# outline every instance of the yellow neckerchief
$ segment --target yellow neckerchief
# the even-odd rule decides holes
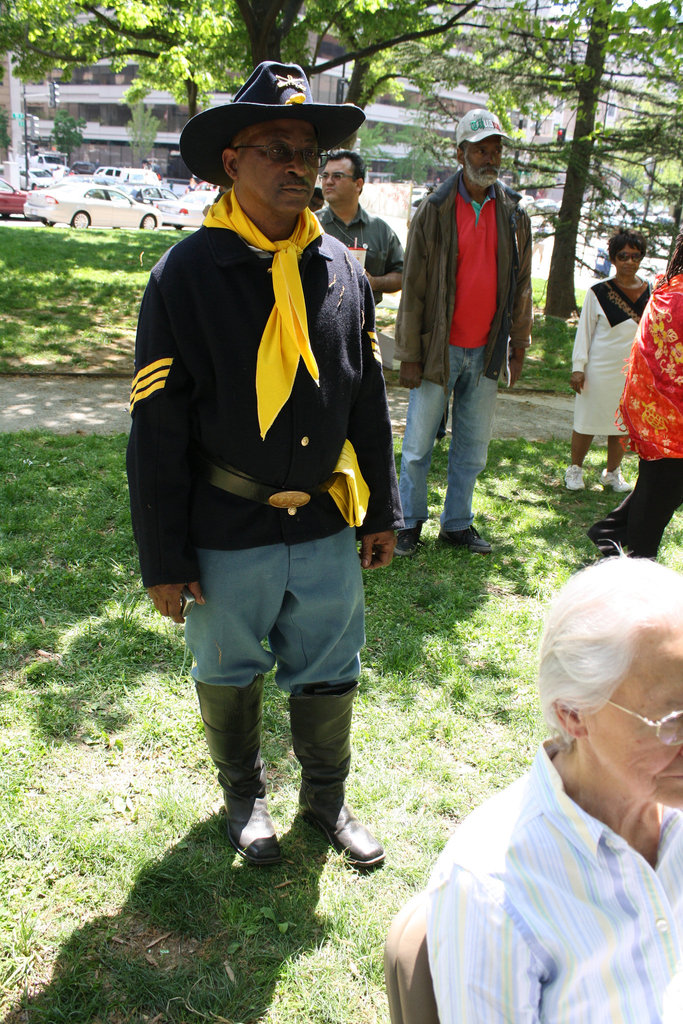
[[[248,244],[264,251],[273,252],[272,275],[275,304],[262,335],[257,356],[256,385],[258,415],[261,438],[264,439],[273,422],[290,396],[300,357],[315,382],[319,385],[319,370],[309,340],[306,309],[298,262],[303,251],[312,241],[323,233],[319,221],[307,207],[300,215],[293,233],[287,240],[272,242],[254,225],[241,208],[232,188],[208,212],[204,220],[204,226],[232,229]]]

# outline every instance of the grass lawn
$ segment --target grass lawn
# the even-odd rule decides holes
[[[138,309],[150,271],[162,254],[181,237],[174,229],[154,232],[135,230],[94,230],[50,229],[43,227],[0,227],[0,308],[4,312],[0,338],[0,372],[70,372],[101,368],[130,376]]]
[[[137,312],[150,270],[163,253],[182,236],[176,231],[93,230],[79,232],[71,229],[0,226],[0,309],[4,310],[0,335],[0,373],[105,372],[131,377]],[[533,345],[527,356],[520,387],[570,393],[568,382],[575,325],[537,313],[533,334]],[[378,320],[379,328],[393,333],[395,311],[382,308]],[[543,307],[545,281],[534,281],[534,300],[538,310]]]
[[[598,488],[571,494],[561,485],[566,444],[495,441],[476,495],[476,520],[495,548],[488,559],[438,546],[435,520],[425,527],[425,544],[414,558],[365,575],[368,636],[354,724],[350,801],[387,847],[386,867],[366,877],[350,871],[296,815],[298,771],[290,746],[286,700],[268,678],[263,746],[285,862],[259,871],[240,862],[226,841],[217,785],[207,756],[180,630],[155,614],[141,589],[128,515],[124,465],[125,438],[0,434],[0,606],[3,626],[0,643],[0,1009],[5,1024],[124,1024],[211,1021],[278,1024],[388,1024],[382,969],[382,945],[392,915],[426,879],[454,824],[487,795],[525,771],[543,734],[534,685],[535,652],[546,601],[570,574],[595,556],[583,530],[615,501]],[[660,560],[683,571],[683,525],[676,519],[667,534]],[[446,449],[436,448],[429,498],[438,510],[445,490]],[[594,472],[601,463],[598,452],[588,458]]]

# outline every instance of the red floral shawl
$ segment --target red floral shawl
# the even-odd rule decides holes
[[[673,277],[668,283],[662,279],[658,282],[643,315],[632,347],[625,386],[620,405],[621,418],[630,436],[629,447],[647,460],[666,458],[683,458],[683,273]]]

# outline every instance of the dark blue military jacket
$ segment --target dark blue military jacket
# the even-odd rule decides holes
[[[131,403],[132,425],[127,458],[133,523],[145,586],[198,579],[196,547],[225,550],[281,543],[294,544],[338,533],[346,524],[329,494],[317,494],[294,514],[235,496],[211,485],[192,469],[192,446],[281,490],[311,490],[330,477],[346,437],[352,442],[372,496],[360,535],[402,526],[393,456],[391,427],[374,328],[374,307],[367,279],[341,243],[324,235],[306,247],[300,262],[311,344],[321,374],[318,387],[300,361],[292,394],[263,440],[259,433],[255,387],[257,348],[274,303],[270,258],[264,259],[230,230],[203,227],[168,251],[153,269],[140,312]]]

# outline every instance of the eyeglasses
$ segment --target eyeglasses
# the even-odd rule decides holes
[[[616,259],[621,262],[632,261],[638,263],[643,259],[643,254],[639,253],[630,254],[630,253],[621,252],[616,255]]]
[[[660,742],[666,745],[676,745],[683,744],[683,711],[675,711],[656,722],[651,720],[608,699],[607,703],[618,709],[623,711],[638,719],[652,728],[656,728],[656,735]]]
[[[355,180],[356,176],[352,174],[349,174],[336,171],[338,172],[323,172],[320,176],[322,181],[326,181],[330,179],[337,182],[342,180],[343,178],[347,178]]]
[[[292,162],[297,154],[307,166],[317,168],[323,165],[328,158],[328,153],[312,148],[296,148],[284,143],[275,143],[267,145],[240,145],[233,147],[235,149],[254,148],[263,150],[270,161],[277,164],[288,164]]]

